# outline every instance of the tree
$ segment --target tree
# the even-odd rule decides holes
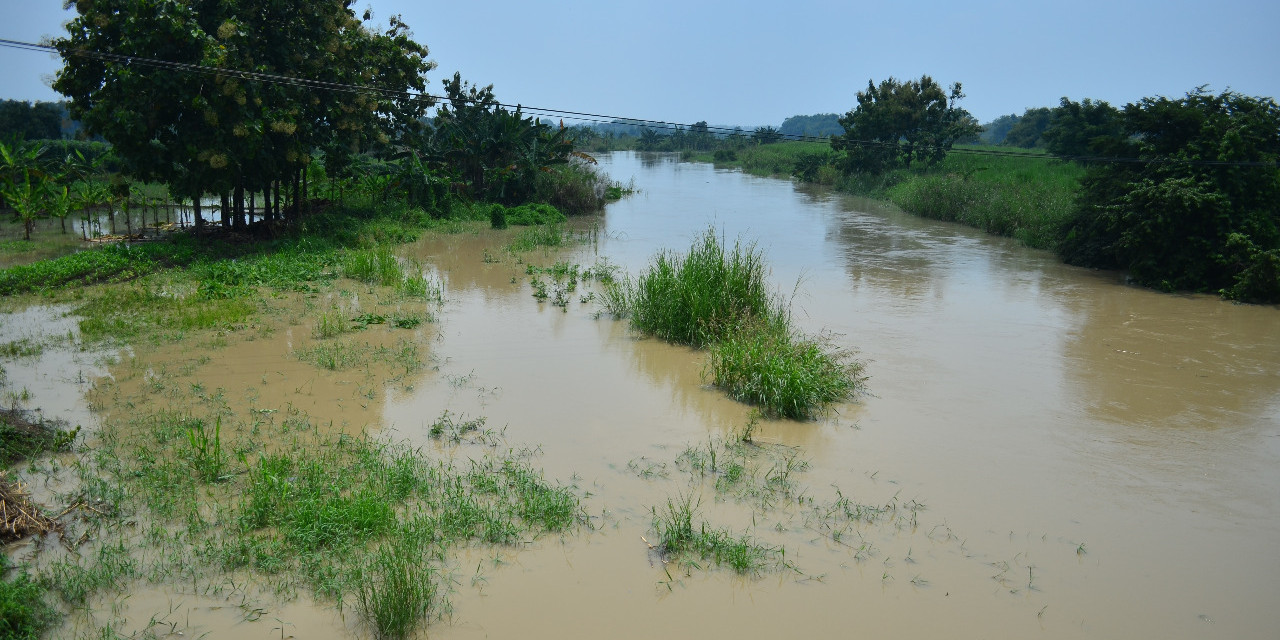
[[[775,143],[781,140],[782,134],[776,129],[770,126],[757,127],[753,132],[752,138],[756,143],[762,145]]]
[[[1007,133],[1002,144],[1012,146],[1031,149],[1042,144],[1042,135],[1051,123],[1052,111],[1046,107],[1039,108],[1028,108]]]
[[[980,141],[985,144],[991,144],[996,145],[1003,144],[1006,137],[1009,132],[1018,121],[1020,117],[1014,114],[1007,114],[999,117],[989,123],[983,125],[983,130],[979,135]]]
[[[28,140],[49,139],[59,139],[62,135],[62,107],[56,103],[42,102],[31,103],[13,100],[2,100],[0,104],[0,139],[24,139]]]
[[[349,10],[350,0],[82,0],[75,3],[78,16],[67,25],[68,35],[54,42],[65,60],[53,87],[70,98],[71,114],[114,145],[125,173],[140,180],[166,182],[173,193],[198,200],[205,192],[235,193],[236,223],[243,224],[243,191],[265,190],[289,181],[297,192],[298,178],[318,150],[339,174],[352,154],[413,130],[431,102],[419,94],[426,88],[421,74],[430,68],[426,48],[412,41],[404,24],[393,17],[385,34],[370,30]],[[368,91],[328,91],[314,85],[317,80],[370,87]],[[270,82],[243,77],[241,71],[300,79]],[[199,67],[200,71],[157,68],[146,59]],[[109,52],[111,56],[84,56],[82,51]]]
[[[1215,291],[1234,299],[1280,303],[1280,169],[1280,108],[1273,99],[1249,97],[1229,91],[1214,95],[1199,88],[1180,99],[1148,98],[1125,107],[1119,118],[1119,137],[1095,136],[1088,151],[1092,155],[1115,154],[1125,161],[1091,164],[1082,183],[1082,195],[1059,250],[1068,263],[1126,270],[1140,283],[1166,290]]]
[[[954,83],[947,92],[927,75],[918,80],[901,82],[891,77],[877,85],[869,80],[867,89],[857,94],[858,106],[838,120],[846,132],[841,136],[833,137],[833,148],[845,154],[846,171],[876,173],[899,167],[909,167],[912,162],[931,164],[941,161],[956,141],[976,136],[982,129],[970,114],[955,104],[964,97],[960,83]]]
[[[492,85],[479,87],[462,80],[457,72],[453,77],[443,81],[448,102],[438,110],[426,152],[440,170],[455,170],[465,183],[472,197],[495,202],[514,203],[527,200],[535,189],[535,176],[554,165],[567,163],[574,148],[565,127],[556,128],[524,115],[519,105],[513,112],[500,104],[494,96]]]
[[[1081,102],[1074,102],[1063,96],[1059,106],[1053,109],[1049,124],[1042,133],[1042,137],[1049,152],[1055,155],[1078,157],[1086,157],[1095,153],[1106,155],[1112,153],[1123,138],[1123,125],[1120,112],[1105,101],[1094,101],[1086,98]]]
[[[839,123],[839,115],[832,113],[809,115],[795,115],[784,120],[778,130],[783,135],[797,137],[819,137],[824,139],[828,136],[842,134],[843,130]]]

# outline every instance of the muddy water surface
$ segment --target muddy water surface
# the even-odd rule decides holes
[[[595,529],[498,553],[477,551],[453,561],[453,615],[429,629],[431,638],[693,637],[827,637],[1274,638],[1280,619],[1280,415],[1280,309],[1227,304],[1211,297],[1162,295],[1128,286],[1117,275],[1064,267],[1052,256],[968,229],[914,218],[869,202],[655,155],[617,153],[601,159],[606,172],[641,189],[594,221],[576,221],[589,242],[516,258],[500,251],[515,231],[433,236],[405,250],[437,270],[447,299],[437,322],[410,333],[431,362],[425,372],[396,377],[387,362],[348,372],[321,372],[290,354],[309,339],[309,325],[282,326],[199,354],[173,349],[112,367],[123,394],[198,383],[236,408],[298,408],[347,430],[382,424],[383,433],[450,456],[426,431],[446,409],[505,430],[508,441],[539,447],[547,475],[579,486]],[[867,363],[869,394],[818,422],[763,422],[756,437],[763,450],[809,462],[791,476],[804,498],[767,504],[736,501],[677,468],[677,456],[745,425],[750,410],[701,383],[702,354],[637,336],[575,293],[565,310],[534,299],[523,262],[547,265],[561,259],[591,267],[604,257],[633,275],[661,248],[683,250],[709,226],[763,248],[803,330],[825,331]],[[752,579],[668,565],[652,549],[651,509],[690,491],[701,496],[701,512],[712,523],[784,548],[795,568]],[[924,504],[916,514],[848,527],[836,540],[813,511],[842,495],[870,505]],[[229,639],[281,631],[232,621],[225,602],[188,602],[188,632]],[[351,637],[352,622],[295,601],[270,616],[305,620],[306,637]],[[185,600],[165,589],[136,593],[130,610],[162,609]],[[339,297],[297,304],[355,306],[359,300]],[[395,343],[408,333],[373,333],[360,339]]]
[[[455,237],[422,244],[418,255],[440,266],[452,286],[437,351],[453,384],[424,385],[414,394],[388,399],[384,418],[411,439],[444,407],[488,417],[514,440],[541,443],[549,475],[578,477],[605,526],[592,536],[525,552],[479,588],[455,596],[459,621],[433,632],[447,637],[561,637],[569,629],[626,637],[699,634],[774,637],[859,630],[883,637],[1271,637],[1280,622],[1274,601],[1280,586],[1280,387],[1280,310],[1228,304],[1211,297],[1163,295],[1128,286],[1116,275],[1063,266],[1053,256],[961,227],[922,220],[868,202],[663,157],[614,154],[603,165],[617,179],[635,178],[641,193],[610,206],[591,246],[551,257],[590,264],[603,255],[635,274],[659,248],[684,248],[709,225],[764,249],[805,330],[828,330],[868,362],[870,395],[817,423],[767,423],[762,440],[798,447],[813,465],[801,477],[817,500],[830,499],[836,486],[871,503],[899,497],[926,503],[918,528],[870,527],[861,533],[873,548],[866,556],[822,537],[793,518],[786,532],[759,526],[757,536],[786,547],[803,573],[746,581],[718,573],[676,577],[673,589],[640,538],[649,534],[649,509],[687,486],[677,471],[667,480],[644,480],[625,465],[634,460],[672,461],[684,447],[743,423],[748,410],[701,384],[701,354],[632,335],[621,323],[591,317],[592,307],[572,304],[566,312],[532,299],[524,278],[512,285],[506,269],[480,261],[483,239]],[[707,495],[711,520],[745,528],[751,511]]]

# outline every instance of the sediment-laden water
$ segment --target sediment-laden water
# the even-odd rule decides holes
[[[499,553],[480,551],[456,559],[452,616],[430,628],[431,638],[720,637],[1271,638],[1280,624],[1280,433],[1280,309],[1230,304],[1209,296],[1165,295],[1129,286],[1116,274],[1063,266],[1052,255],[962,227],[918,219],[868,201],[656,155],[616,153],[601,159],[602,169],[640,189],[593,221],[574,221],[589,241],[522,259],[542,266],[560,260],[591,266],[604,258],[635,276],[659,249],[683,250],[708,227],[763,248],[779,291],[791,300],[797,324],[810,333],[824,332],[865,360],[869,394],[816,422],[764,421],[755,438],[770,455],[806,462],[789,477],[801,495],[768,503],[741,499],[691,478],[676,462],[686,448],[724,437],[747,422],[750,410],[702,383],[702,353],[637,336],[575,291],[565,310],[533,298],[524,265],[499,251],[513,231],[433,235],[405,251],[433,266],[447,291],[438,322],[413,332],[433,366],[383,387],[364,374],[321,372],[288,356],[309,328],[282,329],[207,352],[207,360],[179,350],[145,350],[112,368],[116,379],[130,378],[127,366],[194,380],[258,407],[297,406],[344,429],[379,428],[384,435],[449,455],[426,431],[445,409],[504,429],[508,441],[537,446],[547,475],[577,484],[595,529]],[[696,492],[707,520],[783,548],[792,567],[753,578],[667,565],[652,549],[652,508]],[[818,513],[843,497],[896,509],[890,516],[835,528]],[[352,623],[295,602],[278,613],[306,618],[308,636],[353,634]],[[190,631],[240,638],[247,625],[219,608]],[[162,588],[127,604],[138,612],[174,604]],[[214,611],[216,606],[193,598],[188,608]]]

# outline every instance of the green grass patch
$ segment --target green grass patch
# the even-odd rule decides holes
[[[11,578],[8,557],[0,552],[0,638],[7,640],[37,640],[60,616],[45,600],[46,589],[24,570],[16,570]]]
[[[634,282],[625,279],[605,286],[601,299],[602,308],[616,317],[629,316],[633,327],[667,341],[710,349],[710,357],[704,375],[736,399],[760,406],[769,415],[806,420],[824,411],[830,404],[854,397],[863,382],[861,366],[826,339],[809,337],[791,329],[789,311],[767,285],[768,269],[760,249],[738,242],[728,251],[711,228],[697,240],[686,255],[663,250]]]
[[[528,252],[540,248],[551,248],[563,246],[567,241],[570,235],[560,224],[547,224],[532,227],[522,230],[506,248],[510,251],[516,253]]]
[[[473,457],[433,459],[412,447],[377,441],[366,436],[323,435],[306,416],[291,410],[277,423],[269,412],[247,423],[160,412],[105,426],[93,474],[129,490],[84,497],[122,520],[154,520],[153,530],[167,532],[129,543],[143,545],[145,553],[129,556],[119,542],[108,540],[80,560],[53,563],[44,580],[70,604],[78,606],[96,591],[106,590],[133,576],[154,576],[177,570],[217,584],[219,572],[249,571],[274,581],[308,587],[321,597],[353,604],[376,638],[405,638],[446,608],[441,569],[459,546],[475,544],[515,545],[544,533],[569,531],[587,521],[575,490],[546,480],[527,450],[501,447],[501,441],[487,430]],[[201,460],[214,455],[215,445],[230,450],[217,474],[202,473]],[[203,446],[193,439],[202,429],[210,441]]]
[[[697,562],[708,562],[718,566],[726,566],[743,575],[755,575],[767,569],[785,566],[783,549],[762,544],[748,534],[734,535],[726,529],[713,527],[701,515],[699,505],[690,494],[674,499],[668,498],[667,503],[662,509],[652,508],[653,527],[657,533],[660,552],[683,564],[697,566]]]
[[[756,247],[738,242],[728,251],[712,229],[708,229],[694,244],[686,255],[664,250],[654,257],[649,268],[639,276],[629,297],[631,323],[638,329],[670,342],[700,347],[713,343],[733,333],[742,324],[750,320],[777,321],[779,311],[767,284],[768,270],[761,251]]]
[[[224,298],[209,298],[199,293],[184,295],[168,295],[152,287],[140,286],[127,286],[100,290],[94,298],[76,308],[74,312],[82,318],[79,323],[82,338],[92,341],[129,341],[144,335],[158,336],[163,334],[178,335],[186,331],[209,329],[231,329],[246,321],[257,309],[253,303],[240,297]]]
[[[704,375],[737,400],[762,407],[769,414],[799,420],[811,419],[824,407],[851,397],[857,392],[862,380],[862,365],[832,345],[829,340],[801,335],[778,323],[754,323],[743,327],[711,345]]]

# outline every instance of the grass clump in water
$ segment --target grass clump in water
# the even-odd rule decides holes
[[[667,251],[658,254],[635,282],[623,280],[607,286],[602,297],[605,310],[617,317],[629,316],[633,327],[670,342],[709,349],[711,355],[703,375],[738,400],[760,406],[767,415],[809,420],[833,403],[853,397],[862,385],[861,365],[852,361],[848,353],[833,347],[829,339],[809,337],[793,329],[786,305],[767,287],[768,270],[761,251],[753,245],[736,244],[728,251],[711,228],[707,230],[685,256]]]
[[[861,383],[862,365],[849,359],[847,354],[833,347],[828,340],[801,335],[778,323],[755,323],[746,325],[710,347],[704,375],[735,399],[763,407],[771,414],[801,420],[812,418],[821,408],[850,397],[856,393]]]
[[[771,567],[786,566],[782,559],[784,553],[781,548],[761,545],[748,535],[734,536],[726,530],[713,527],[701,518],[698,505],[690,494],[675,500],[668,498],[666,507],[660,512],[656,507],[652,509],[653,517],[653,526],[657,532],[660,543],[657,548],[664,554],[685,563],[709,562],[722,566],[728,566],[741,575],[757,574]]]
[[[727,252],[711,228],[694,243],[687,256],[665,251],[655,256],[648,270],[640,276],[627,296],[632,325],[641,330],[670,342],[700,347],[719,341],[750,319],[775,320],[780,311],[766,283],[767,271],[762,252],[753,245],[736,244]]]

